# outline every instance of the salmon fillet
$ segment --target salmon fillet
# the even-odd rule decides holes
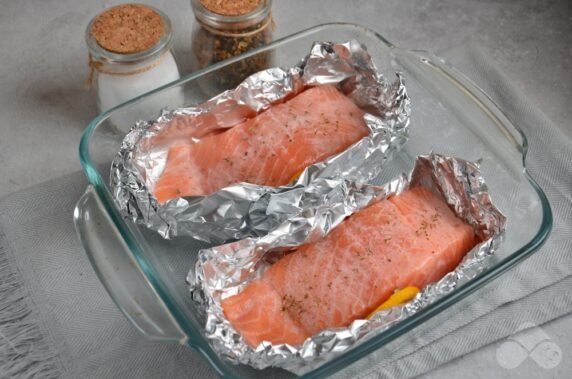
[[[363,118],[363,112],[349,99],[332,86],[320,86],[309,89],[286,102],[278,105],[221,133],[212,133],[205,136],[195,143],[190,143],[183,148],[178,144],[169,149],[166,166],[154,189],[154,195],[160,203],[179,196],[206,195],[235,183],[244,182],[261,185],[276,186],[288,184],[294,176],[310,165],[343,151],[369,133]]]
[[[307,338],[326,328],[347,326],[354,320],[364,318],[392,295],[395,290],[410,286],[421,288],[441,278],[456,267],[464,256],[477,242],[472,228],[457,217],[441,197],[424,188],[416,187],[391,198],[376,203],[349,217],[327,236],[316,243],[305,245],[281,259],[267,270],[260,278],[254,280],[240,293],[223,300],[222,305],[225,316],[250,345],[255,347],[261,342],[300,344]]]

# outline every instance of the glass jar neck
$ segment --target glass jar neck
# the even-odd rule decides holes
[[[203,6],[200,0],[191,0],[193,11],[198,22],[208,28],[224,31],[233,30],[233,31],[242,30],[261,29],[261,25],[263,26],[270,21],[272,0],[261,0],[259,6],[251,12],[237,16],[228,16],[215,13]]]
[[[170,49],[172,42],[172,32],[170,19],[161,11],[153,7],[146,5],[158,14],[162,19],[164,26],[164,32],[159,41],[154,45],[148,49],[138,52],[130,54],[125,54],[115,53],[105,49],[100,46],[92,34],[92,28],[97,16],[93,18],[87,27],[85,36],[90,56],[90,65],[94,62],[99,62],[96,64],[108,67],[115,64],[127,66],[132,68],[133,65],[146,64],[153,61],[162,56]]]
[[[135,75],[149,70],[161,64],[163,60],[167,58],[167,54],[171,54],[169,50],[165,50],[162,54],[155,55],[134,62],[122,63],[103,61],[98,61],[92,58],[90,60],[90,65],[92,70],[96,70],[100,74],[119,75],[124,76]]]

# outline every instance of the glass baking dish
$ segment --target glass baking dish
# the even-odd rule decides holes
[[[164,240],[156,233],[122,218],[110,195],[108,184],[110,165],[128,128],[139,119],[157,118],[161,108],[173,108],[200,102],[214,95],[207,84],[223,69],[253,55],[272,53],[276,66],[291,67],[307,54],[313,41],[344,41],[355,39],[365,44],[379,70],[391,81],[395,71],[403,72],[412,104],[410,139],[376,181],[382,183],[403,172],[410,172],[416,156],[433,151],[479,162],[494,202],[507,217],[508,223],[504,241],[494,257],[492,266],[473,280],[418,313],[308,373],[304,377],[324,377],[338,371],[399,337],[407,338],[413,328],[422,327],[427,320],[441,312],[516,265],[537,250],[548,236],[552,225],[551,210],[544,193],[526,171],[525,162],[527,147],[526,138],[489,97],[467,78],[441,59],[427,52],[406,50],[396,47],[372,30],[353,24],[336,23],[317,26],[276,41],[268,46],[239,57],[214,65],[136,98],[100,115],[89,124],[80,142],[80,159],[90,184],[77,205],[74,216],[76,228],[88,255],[99,277],[118,306],[129,320],[150,339],[183,344],[200,352],[220,375],[226,377],[260,377],[293,375],[278,369],[258,371],[248,367],[228,364],[217,356],[201,333],[204,324],[200,313],[191,301],[185,278],[189,269],[194,266],[197,250],[208,245],[189,238],[180,238],[170,241]]]

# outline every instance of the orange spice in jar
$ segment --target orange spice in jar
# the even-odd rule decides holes
[[[109,8],[92,19],[86,30],[86,40],[89,51],[90,74],[87,82],[88,86],[93,85],[97,91],[98,104],[100,111],[104,111],[179,78],[179,72],[171,50],[172,36],[170,20],[164,13],[155,8],[140,4],[123,4]],[[156,97],[155,112],[159,112],[161,108],[178,106],[178,96]],[[119,115],[111,115],[117,119],[111,121],[124,129],[132,126],[118,119]],[[148,103],[144,108],[149,108]]]
[[[165,32],[165,23],[160,14],[147,6],[136,4],[124,4],[112,8],[96,16],[90,29],[90,34],[102,48],[108,51],[120,54],[132,54],[144,51],[156,45],[161,39]]]
[[[274,24],[271,13],[272,0],[237,0],[233,1],[217,0],[190,0],[197,22],[193,25],[192,44],[192,68],[196,70],[227,59],[234,57],[265,45],[272,41],[272,33]],[[248,58],[229,65],[208,79],[213,94],[235,87],[252,74],[272,66],[272,54],[268,52],[262,52]]]

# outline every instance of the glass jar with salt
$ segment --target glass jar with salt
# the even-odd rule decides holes
[[[162,12],[150,6],[138,4],[124,4],[110,8],[93,18],[86,29],[86,40],[89,51],[90,74],[86,84],[97,92],[99,110],[103,112],[142,94],[180,78],[177,65],[171,50],[172,36],[170,19]],[[180,90],[166,91],[162,96],[153,96],[153,104],[149,104],[144,101],[131,107],[132,115],[113,114],[110,121],[121,130],[128,130],[136,119],[156,117],[162,108],[173,108],[182,105],[183,100]]]
[[[272,0],[237,0],[231,1],[209,0],[190,0],[196,21],[192,29],[191,64],[193,70],[201,69],[223,60],[234,57],[265,45],[272,41],[272,35],[274,24],[271,12]],[[227,66],[215,76],[205,78],[205,82],[208,86],[210,95],[235,87],[251,74],[272,66],[273,58],[271,52],[262,52]]]

